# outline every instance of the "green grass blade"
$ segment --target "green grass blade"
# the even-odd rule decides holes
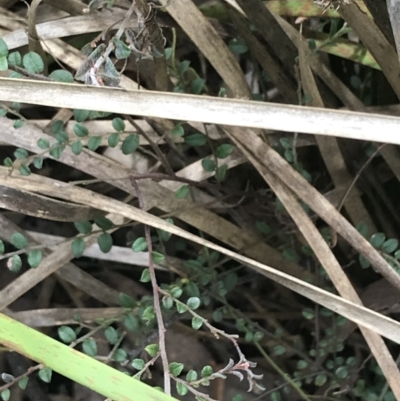
[[[0,343],[9,348],[29,358],[50,368],[56,372],[101,394],[115,401],[172,401],[176,400],[160,391],[149,386],[90,357],[4,315],[0,313]]]

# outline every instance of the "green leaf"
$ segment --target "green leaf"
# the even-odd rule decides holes
[[[303,360],[299,360],[297,363],[297,369],[301,370],[306,368],[308,365],[307,361]]]
[[[9,49],[8,51],[8,48],[7,43],[0,37],[0,57],[7,57]]]
[[[298,256],[296,252],[293,248],[286,248],[285,250],[284,248],[283,255],[284,257],[287,261],[296,263],[297,261],[298,263]]]
[[[192,327],[195,331],[196,330],[200,329],[203,324],[203,320],[201,318],[197,317],[193,317],[192,320]]]
[[[278,355],[282,355],[286,352],[286,348],[285,347],[281,345],[278,345],[274,347],[272,351],[274,356],[275,355],[278,356]]]
[[[7,115],[7,112],[4,108],[0,107],[0,117],[3,117]]]
[[[51,128],[51,132],[54,134],[56,134],[60,132],[64,132],[64,122],[61,120],[57,120],[52,124]]]
[[[95,151],[101,144],[102,138],[99,136],[92,136],[91,138],[90,136],[88,143],[88,147],[91,151]]]
[[[56,139],[61,143],[66,142],[69,140],[69,136],[67,132],[63,131],[58,131],[55,135]]]
[[[215,161],[210,158],[206,158],[201,161],[201,162],[203,169],[208,172],[212,172],[215,171],[216,167],[216,165]]]
[[[18,148],[14,151],[14,155],[18,160],[22,160],[28,157],[28,152],[24,149],[20,148]]]
[[[92,338],[88,338],[90,339],[86,339],[82,344],[82,349],[84,353],[88,355],[93,357],[97,355],[97,346],[96,341]]]
[[[213,312],[212,317],[215,322],[221,322],[223,318],[223,317],[222,313],[220,309],[218,309]]]
[[[114,352],[113,357],[113,358],[116,362],[120,362],[121,363],[127,360],[128,356],[126,351],[124,349],[120,348],[119,348]]]
[[[27,71],[34,74],[38,74],[44,71],[44,63],[40,55],[35,52],[29,52],[23,56],[23,60],[22,61],[23,65]]]
[[[137,318],[131,314],[130,314],[125,317],[124,322],[123,322],[125,326],[129,331],[136,332],[139,330],[139,322]]]
[[[360,222],[356,227],[357,231],[365,238],[367,236],[368,230],[368,225],[364,222]]]
[[[170,291],[171,295],[175,298],[179,298],[182,294],[183,292],[181,288],[179,287],[173,287]]]
[[[368,259],[367,259],[362,255],[360,253],[359,258],[359,260],[361,267],[365,269],[366,268],[370,267],[371,265]]]
[[[164,296],[162,299],[162,303],[164,308],[168,310],[172,308],[173,304],[173,300],[172,298],[168,296]]]
[[[112,133],[108,138],[108,145],[113,148],[117,146],[119,142],[120,138],[120,137],[119,133]]]
[[[290,163],[293,163],[294,161],[294,155],[292,150],[290,149],[286,149],[284,152],[284,156],[286,160]]]
[[[14,121],[13,127],[16,129],[18,129],[22,127],[24,123],[24,121],[20,119],[18,119]]]
[[[39,371],[39,376],[42,381],[46,383],[50,383],[51,382],[52,374],[52,369],[46,367],[40,370]]]
[[[228,46],[231,51],[235,54],[236,54],[240,55],[245,53],[249,50],[247,45],[245,41],[241,39],[233,39],[229,42]]]
[[[384,233],[379,232],[381,233],[376,233],[372,235],[370,239],[370,243],[376,248],[380,248],[384,243],[386,238]]]
[[[127,46],[124,42],[119,39],[115,37],[113,37],[113,42],[115,46],[115,48],[114,53],[117,59],[125,59],[129,57],[131,53],[129,46]]]
[[[20,174],[23,176],[29,176],[31,174],[31,170],[30,170],[29,166],[28,166],[24,164],[23,163],[19,169]]]
[[[6,158],[5,158],[3,163],[4,165],[4,166],[8,167],[12,167],[13,163],[11,159],[8,157]]]
[[[134,359],[131,364],[131,365],[134,369],[141,370],[144,368],[145,364],[144,360],[142,359]]]
[[[41,156],[37,157],[35,157],[33,161],[33,164],[35,168],[40,169],[43,167],[43,157]]]
[[[88,129],[87,128],[84,124],[80,123],[76,123],[73,127],[73,130],[75,134],[79,137],[86,137],[89,133]]]
[[[272,230],[270,226],[267,224],[261,221],[257,221],[256,223],[256,227],[260,233],[264,234],[262,235],[267,235],[271,234]]]
[[[349,372],[347,367],[346,366],[342,366],[335,370],[335,372],[336,376],[340,379],[344,379],[348,376]]]
[[[201,377],[205,378],[211,376],[213,372],[213,370],[211,366],[209,365],[207,365],[203,367],[201,373]]]
[[[151,344],[145,347],[145,351],[153,358],[154,357],[158,354],[159,350],[159,345],[157,344]]]
[[[158,228],[157,232],[161,240],[162,241],[166,242],[170,239],[171,235],[172,234],[166,231],[162,230],[160,230]],[[168,218],[164,220],[170,224],[174,224],[174,222],[172,218]]]
[[[389,254],[393,252],[398,248],[399,242],[397,239],[387,239],[383,244],[381,248],[383,252],[389,253]]]
[[[156,317],[154,311],[154,306],[151,305],[151,306],[146,307],[143,312],[141,318],[143,320],[149,322],[155,319]]]
[[[9,401],[10,397],[11,394],[10,389],[6,389],[1,392],[1,397],[3,401]]]
[[[120,132],[125,130],[125,121],[118,117],[112,120],[112,125],[115,130]]]
[[[25,390],[29,380],[29,377],[25,376],[27,377],[24,377],[18,381],[18,386],[23,390]]]
[[[124,308],[128,308],[130,309],[136,306],[136,301],[130,296],[122,292],[120,292],[118,298],[119,296],[119,302]]]
[[[31,251],[28,254],[28,261],[29,265],[33,268],[37,268],[42,260],[42,253],[40,249],[35,250]]]
[[[7,266],[9,270],[15,273],[18,273],[20,270],[22,266],[22,261],[20,256],[18,255],[14,255],[8,259],[7,262]]]
[[[7,57],[3,56],[0,56],[0,71],[7,71],[8,69],[8,62]]]
[[[16,232],[12,235],[11,239],[11,243],[18,249],[22,249],[28,246],[28,241],[24,235],[20,233]]]
[[[315,385],[320,387],[324,385],[325,384],[327,380],[327,376],[324,374],[318,374],[315,379]]]
[[[131,154],[136,151],[136,150],[139,146],[140,140],[139,135],[135,134],[132,134],[127,137],[126,137],[122,143],[121,148],[122,152],[126,155]]]
[[[184,396],[188,393],[188,389],[186,385],[180,382],[176,382],[176,389],[179,396]]]
[[[186,381],[188,382],[192,382],[197,380],[198,375],[196,371],[195,370],[191,370],[187,373],[186,377]]]
[[[225,164],[219,166],[216,171],[215,176],[218,182],[222,182],[223,181],[225,177],[227,172],[227,167],[229,167]]]
[[[55,70],[49,74],[49,79],[50,77],[53,81],[69,83],[73,83],[74,81],[73,75],[68,71],[60,69],[59,70]]]
[[[146,283],[151,281],[151,278],[149,269],[147,268],[148,269],[144,269],[141,275],[140,282]]]
[[[74,254],[75,258],[79,258],[83,255],[85,248],[85,243],[83,239],[81,238],[77,238],[72,242],[71,247],[72,253]]]
[[[176,190],[175,195],[176,198],[178,199],[182,199],[186,197],[189,193],[189,187],[188,185],[184,185],[182,186]]]
[[[281,398],[281,393],[278,391],[273,391],[270,396],[271,401],[281,401],[282,397]]]
[[[158,252],[154,251],[152,251],[151,256],[152,254],[152,259],[154,262],[155,263],[161,263],[165,258],[166,257],[162,254]]]
[[[303,317],[309,320],[314,319],[315,315],[313,310],[310,308],[306,308],[302,310],[302,313]]]
[[[285,149],[289,149],[293,146],[292,145],[291,141],[287,138],[280,138],[280,141],[279,139],[281,146]]]
[[[71,327],[67,326],[62,326],[58,328],[58,334],[62,341],[68,344],[69,344],[77,339],[76,334],[74,330]]]
[[[5,250],[4,242],[1,240],[0,241],[0,255],[4,254]]]
[[[94,220],[94,222],[97,226],[103,230],[110,230],[114,225],[114,224],[111,220],[104,216],[103,216]]]
[[[23,65],[22,64],[22,58],[21,54],[17,51],[18,52],[13,52],[9,54],[8,59],[8,63],[12,65],[19,66]]]
[[[83,145],[81,141],[79,140],[74,142],[71,145],[71,149],[74,154],[77,155],[81,154],[83,150]]]
[[[399,260],[400,260],[400,250],[398,250],[394,253],[394,257]]]
[[[89,117],[90,113],[90,111],[89,110],[85,110],[75,109],[74,112],[74,117],[75,121],[79,122],[83,122],[84,121]]]
[[[169,370],[171,374],[175,377],[179,376],[184,368],[184,364],[176,362],[173,362],[169,364]]]
[[[184,304],[177,303],[176,306],[177,311],[181,314],[187,312],[187,308],[188,309]]]
[[[205,80],[202,78],[198,77],[191,82],[190,92],[194,94],[200,94],[202,91],[205,85]]]
[[[110,326],[108,326],[104,333],[106,338],[110,344],[114,345],[115,344],[118,342],[119,338],[118,334],[114,327]]]
[[[145,238],[144,237],[140,237],[136,239],[132,245],[132,250],[135,252],[143,252],[147,250],[147,243]]]
[[[92,232],[92,223],[89,221],[86,221],[82,222],[74,222],[74,224],[75,228],[80,232],[78,233],[87,234],[91,232]]]
[[[190,61],[186,60],[184,60],[179,64],[177,68],[180,75],[184,74],[186,72],[190,65]]]
[[[192,297],[188,299],[186,304],[190,309],[195,310],[199,307],[201,302],[199,298],[197,297]]]
[[[104,253],[109,253],[113,245],[113,241],[112,237],[109,233],[105,232],[98,237],[98,243],[100,250]]]
[[[50,144],[48,140],[44,138],[40,138],[37,142],[37,146],[41,149],[48,149],[50,146]]]
[[[189,145],[194,147],[201,146],[205,145],[207,142],[207,137],[201,133],[195,133],[190,135],[189,135],[184,139],[185,143]]]
[[[230,144],[222,144],[216,148],[215,153],[216,157],[220,159],[223,159],[229,156],[232,152],[234,147]]]
[[[177,124],[171,131],[171,135],[177,137],[181,137],[183,136],[185,132],[183,126],[181,124]]]

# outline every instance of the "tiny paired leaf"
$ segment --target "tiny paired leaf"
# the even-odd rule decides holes
[[[31,170],[30,170],[29,166],[28,166],[24,164],[22,164],[19,169],[20,174],[23,176],[29,176],[31,174]]]
[[[185,143],[189,145],[194,147],[203,146],[207,143],[207,138],[204,134],[198,133],[194,133],[196,134],[187,135],[189,136],[185,137]]]
[[[42,253],[40,249],[35,249],[37,250],[30,251],[28,254],[28,261],[29,265],[33,268],[37,268],[42,260]]]
[[[223,159],[227,157],[232,153],[233,149],[233,145],[229,144],[222,144],[216,148],[215,153],[216,157],[220,159]]]
[[[113,148],[117,146],[119,142],[120,138],[120,137],[119,133],[114,133],[110,135],[108,139],[108,145]]]
[[[201,161],[201,162],[203,169],[208,172],[212,172],[215,171],[216,167],[216,165],[215,161],[210,158],[206,158]]]
[[[71,327],[67,326],[62,326],[58,328],[58,334],[62,341],[68,344],[69,344],[77,339],[76,334],[74,330]]]
[[[44,150],[49,148],[50,146],[50,144],[48,140],[44,138],[40,138],[37,142],[37,144],[39,148]]]
[[[80,258],[83,254],[85,250],[85,243],[83,239],[81,238],[77,238],[72,242],[71,247],[73,253],[76,258]]]
[[[49,74],[49,77],[53,80],[58,82],[73,83],[74,81],[73,75],[68,71],[66,70],[58,69],[60,70],[55,70]]]
[[[192,327],[195,331],[196,330],[200,329],[203,324],[203,320],[201,318],[197,317],[193,317],[192,320]]]
[[[136,301],[130,296],[122,292],[120,292],[118,297],[119,299],[119,303],[125,308],[131,309],[131,308],[135,307],[136,303]]]
[[[29,52],[23,56],[22,63],[26,70],[31,73],[36,74],[43,72],[44,68],[44,63],[40,55],[35,52]]]
[[[157,344],[151,344],[147,346],[146,345],[145,349],[148,354],[153,358],[158,354],[159,350],[159,345]]]
[[[7,389],[3,390],[0,394],[0,395],[3,401],[9,401],[10,397],[11,394],[10,389]],[[1,63],[0,65],[1,67]]]
[[[162,303],[164,308],[169,310],[170,309],[172,308],[173,304],[173,299],[170,297],[165,296],[165,297],[162,298]]]
[[[119,338],[117,331],[114,327],[111,326],[107,327],[107,328],[104,333],[106,338],[110,344],[114,345],[115,344],[118,342]]]
[[[92,230],[92,223],[88,221],[84,221],[82,222],[74,222],[74,225],[77,230],[81,233],[83,234],[87,234],[91,232]]]
[[[124,324],[125,326],[129,331],[136,332],[139,330],[139,322],[137,318],[131,314],[128,314],[124,320]]]
[[[150,282],[151,280],[150,272],[149,269],[144,269],[141,276],[140,281],[144,283]]]
[[[376,248],[380,248],[384,243],[386,238],[384,233],[375,233],[375,234],[371,236],[370,241],[371,244]]]
[[[98,243],[100,250],[104,253],[109,253],[113,245],[113,241],[112,237],[109,233],[105,232],[98,237]]]
[[[164,255],[158,252],[154,251],[153,250],[151,254],[152,258],[152,261],[153,259],[154,263],[162,263],[160,262],[164,261],[165,257]]]
[[[14,151],[14,155],[16,159],[21,160],[22,160],[28,157],[28,153],[25,149],[19,148],[18,148]]]
[[[101,144],[102,138],[99,136],[92,136],[91,138],[90,136],[88,143],[88,147],[91,151],[95,151]]]
[[[132,250],[135,252],[143,252],[147,250],[147,243],[145,238],[144,237],[140,237],[136,239],[132,245]]]
[[[183,396],[184,396],[188,393],[188,389],[186,385],[180,382],[176,382],[176,388],[178,395]]]
[[[48,367],[45,367],[39,371],[39,376],[42,381],[46,383],[50,383],[51,382],[52,374],[52,369]]]
[[[179,376],[183,370],[184,366],[184,364],[176,362],[173,362],[169,364],[169,369],[171,374],[175,377]]]
[[[29,377],[27,376],[25,377],[24,377],[18,381],[18,386],[23,390],[25,390],[29,380]]]
[[[136,151],[137,148],[139,147],[140,141],[139,135],[135,134],[131,134],[126,137],[122,143],[121,148],[122,152],[126,155],[131,154]]]
[[[171,131],[171,135],[177,137],[181,137],[183,136],[185,132],[183,126],[181,124],[177,124]]]
[[[81,141],[80,140],[73,142],[71,145],[72,152],[77,156],[81,154],[83,150],[83,145]]]
[[[215,176],[218,182],[222,182],[224,179],[226,175],[228,166],[226,164],[222,164],[224,165],[219,166],[216,171]]]
[[[120,362],[121,363],[127,360],[128,356],[126,351],[124,349],[120,348],[119,348],[114,352],[113,357],[113,358],[116,362]]]
[[[82,122],[89,118],[90,112],[89,110],[83,110],[75,109],[74,112],[74,117],[75,121],[80,122]]]
[[[111,229],[114,225],[114,224],[111,220],[104,216],[97,218],[94,221],[94,222],[97,226],[103,230],[107,230]]]
[[[211,366],[209,365],[207,365],[203,367],[201,373],[201,377],[205,378],[211,376],[213,372],[213,370]]]
[[[82,349],[84,353],[88,355],[93,357],[97,355],[97,346],[96,341],[92,338],[88,338],[90,339],[86,339],[82,344]]]
[[[76,136],[77,135],[79,137],[86,137],[89,133],[89,131],[85,125],[81,123],[77,123],[73,126],[73,130]]]
[[[199,307],[201,302],[199,298],[197,297],[192,297],[187,300],[187,305],[190,309],[195,310]]]
[[[189,187],[188,185],[184,185],[182,186],[176,190],[175,195],[177,199],[181,199],[186,198],[186,197],[189,193]]]
[[[7,268],[11,271],[15,273],[18,273],[20,270],[22,266],[22,261],[20,256],[18,255],[14,255],[8,259],[7,262]]]
[[[120,132],[125,130],[125,121],[118,117],[112,120],[112,125],[115,130]]]
[[[144,368],[145,364],[144,360],[142,359],[134,359],[131,364],[134,369],[141,370]]]
[[[28,246],[28,241],[24,235],[20,233],[16,232],[15,234],[14,232],[11,238],[11,243],[18,249],[22,249]]]

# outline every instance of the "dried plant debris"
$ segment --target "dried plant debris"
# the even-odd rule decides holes
[[[337,10],[341,5],[346,4],[350,4],[350,0],[314,0],[314,3],[323,8],[324,8],[324,10],[332,9],[336,9]]]

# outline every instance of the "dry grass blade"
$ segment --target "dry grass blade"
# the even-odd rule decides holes
[[[123,114],[165,118],[176,120],[204,122],[217,124],[259,128],[320,135],[325,135],[396,144],[400,144],[400,140],[397,135],[400,118],[362,113],[352,113],[344,111],[285,105],[219,98],[203,96],[202,97],[172,93],[146,92],[133,90],[129,91],[111,88],[85,87],[78,85],[0,78],[0,101],[20,102],[58,107],[105,111]],[[200,116],[199,112],[200,108],[203,112]]]
[[[128,219],[136,221],[181,237],[217,251],[250,267],[280,284],[348,318],[353,321],[400,344],[400,323],[323,290],[300,280],[294,278],[277,270],[203,239],[148,213],[134,207],[81,188],[77,188],[65,183],[34,175],[28,177],[16,176],[10,176],[7,168],[0,168],[0,184],[35,192],[50,196],[56,196],[63,199],[76,202],[120,215]],[[66,248],[64,252],[70,250]]]

